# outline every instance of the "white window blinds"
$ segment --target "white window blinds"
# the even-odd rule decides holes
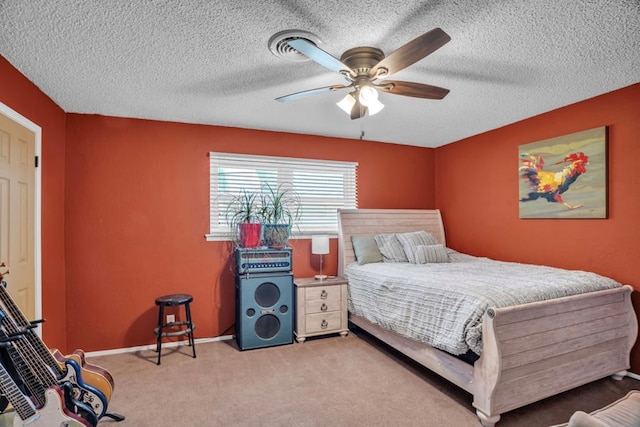
[[[321,160],[235,154],[210,152],[210,234],[206,237],[210,240],[216,240],[227,237],[229,232],[225,218],[226,208],[231,198],[244,190],[259,193],[267,184],[274,189],[283,184],[293,187],[301,202],[301,217],[292,229],[293,236],[309,236],[313,234],[337,234],[337,208],[357,208],[357,194],[356,175],[357,163]]]

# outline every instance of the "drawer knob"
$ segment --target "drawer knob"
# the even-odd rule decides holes
[[[328,295],[327,291],[323,289],[321,292],[320,297],[321,299],[325,299],[329,296]]]
[[[328,306],[324,303],[322,304],[320,309],[324,312],[328,310]]]
[[[328,325],[328,322],[327,321],[323,319],[321,323],[321,329],[327,329]]]

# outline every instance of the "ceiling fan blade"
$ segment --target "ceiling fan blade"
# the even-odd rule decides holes
[[[451,40],[450,36],[440,28],[436,28],[405,44],[380,61],[370,70],[369,75],[376,78],[380,69],[387,69],[388,73],[379,75],[381,78],[397,72],[411,65],[427,56],[435,51]]]
[[[343,85],[333,85],[331,86],[324,87],[303,91],[299,92],[279,97],[274,100],[284,102],[295,100],[309,96],[327,92],[339,90],[344,89],[352,85],[347,86]]]
[[[393,94],[428,99],[442,99],[449,93],[449,89],[439,87],[415,82],[395,81],[389,81],[385,80],[382,84],[375,85],[376,89]]]
[[[339,60],[310,42],[304,39],[296,39],[286,42],[289,46],[321,65],[333,71],[344,75],[345,72],[351,75],[355,76],[355,72],[348,66],[343,63]]]

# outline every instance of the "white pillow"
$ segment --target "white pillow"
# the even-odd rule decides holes
[[[438,244],[436,245],[423,245],[417,246],[414,252],[414,257],[416,261],[415,264],[436,263],[444,263],[449,262],[449,258],[446,250],[442,244]]]
[[[396,234],[391,233],[387,234],[380,234],[373,237],[383,257],[383,262],[408,262],[408,260],[404,250],[397,238]]]
[[[400,243],[408,261],[412,263],[417,263],[415,256],[416,248],[419,246],[438,245],[438,242],[433,235],[424,231],[417,231],[415,232],[400,233],[396,234],[397,239]]]

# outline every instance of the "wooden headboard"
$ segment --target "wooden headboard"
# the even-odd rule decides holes
[[[344,272],[344,267],[355,260],[355,256],[351,240],[351,236],[372,236],[383,233],[399,233],[423,230],[432,234],[442,244],[446,246],[444,228],[441,215],[439,210],[395,209],[338,209],[338,223],[339,227],[338,246],[338,274],[342,276]]]

